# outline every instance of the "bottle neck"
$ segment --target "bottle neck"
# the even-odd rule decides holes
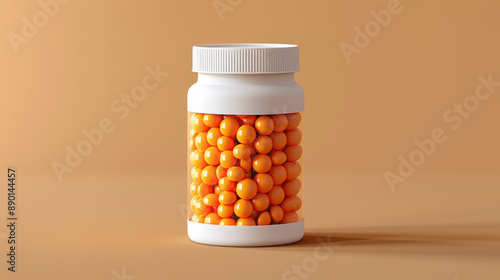
[[[249,84],[270,85],[274,85],[291,84],[295,83],[294,77],[294,73],[293,72],[289,73],[263,74],[218,74],[198,73],[198,83],[203,84],[224,84],[228,85],[235,84]]]

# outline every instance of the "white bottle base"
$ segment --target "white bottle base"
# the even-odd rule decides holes
[[[194,223],[188,219],[187,224],[188,235],[191,240],[198,243],[222,246],[268,246],[290,244],[301,240],[304,234],[304,220],[299,221],[294,223],[263,226],[223,226],[199,223]]]

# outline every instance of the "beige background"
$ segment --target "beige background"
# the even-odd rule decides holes
[[[385,9],[390,1],[227,1],[68,1],[16,52],[8,37],[22,34],[23,16],[29,19],[42,10],[37,1],[1,1],[0,7],[0,114],[2,133],[0,140],[0,167],[14,166],[18,171],[18,273],[6,272],[6,226],[0,226],[0,274],[2,279],[128,279],[236,279],[283,279],[408,279],[498,279],[500,275],[500,160],[500,86],[455,130],[442,114],[475,92],[479,75],[500,82],[500,3],[496,1],[400,1],[401,11],[348,62],[338,44],[354,44],[355,30],[375,20],[369,12]],[[299,44],[301,53],[301,70],[295,77],[306,91],[305,138],[305,194],[306,236],[302,242],[288,246],[250,249],[203,246],[189,242],[185,233],[184,206],[186,198],[186,92],[197,76],[190,72],[192,44],[222,42],[271,42]],[[415,140],[429,137],[435,128],[442,128],[448,138],[404,181],[391,190],[383,175],[386,171],[397,172],[400,154],[406,158],[416,149]],[[104,118],[109,118],[115,127],[60,183],[52,168],[52,162],[65,162],[67,145],[74,148],[85,138],[81,130],[95,129]],[[123,121],[110,105],[143,81],[148,66],[170,73]],[[327,242],[328,259],[314,262],[318,236]],[[1,224],[6,223],[6,182],[0,193]],[[307,270],[305,275],[288,275],[286,271],[304,264]],[[213,3],[231,7],[219,17]]]

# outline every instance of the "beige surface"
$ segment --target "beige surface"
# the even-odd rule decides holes
[[[370,12],[388,8],[388,1],[219,1],[236,5],[219,17],[211,1],[142,2],[134,1],[69,1],[16,52],[9,41],[10,31],[20,35],[24,17],[30,18],[41,9],[37,1],[0,3],[0,34],[5,35],[0,46],[0,117],[3,121],[0,142],[0,167],[14,166],[18,169],[19,269],[15,275],[6,271],[6,227],[0,226],[0,279],[123,279],[122,270],[138,279],[234,279],[236,274],[244,279],[273,279],[301,277],[285,273],[296,265],[314,265],[313,258],[326,258],[301,278],[319,279],[499,279],[500,246],[500,173],[499,86],[490,88],[494,91],[456,128],[442,116],[456,104],[473,98],[480,76],[500,81],[499,57],[500,5],[497,1],[401,1],[389,24],[348,62],[338,44],[354,44],[355,27],[362,28],[374,20]],[[301,71],[295,76],[306,92],[305,137],[305,192],[306,238],[296,245],[269,248],[224,248],[196,245],[187,240],[184,223],[186,148],[186,92],[197,76],[190,72],[192,44],[218,42],[281,42],[301,45]],[[398,172],[399,154],[406,158],[417,148],[414,140],[428,138],[438,128],[447,136],[413,173],[391,189],[384,176],[385,171]],[[74,148],[84,139],[82,129],[93,130],[108,119],[114,129],[59,181],[52,167],[54,160],[64,164],[67,146]],[[130,93],[156,65],[169,74],[125,116],[115,106],[122,106],[121,95]],[[315,241],[318,236],[325,240],[332,251],[322,250]],[[6,185],[0,193],[0,209],[6,208]],[[0,210],[0,222],[4,225],[6,210]]]

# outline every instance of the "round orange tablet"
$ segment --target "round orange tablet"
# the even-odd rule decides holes
[[[281,207],[276,205],[274,205],[270,207],[269,211],[272,219],[274,223],[278,223],[283,219],[284,213]]]
[[[232,216],[233,214],[234,205],[232,204],[227,205],[223,204],[220,204],[217,209],[217,212],[220,217],[224,218],[228,218]]]
[[[245,218],[239,218],[236,225],[239,226],[255,226],[256,224],[254,219],[247,217]]]
[[[201,183],[202,183],[202,177],[201,179],[202,171],[203,169],[199,167],[196,167],[192,169],[191,174],[193,182],[194,183],[197,185]]]
[[[257,225],[269,225],[271,222],[271,216],[269,212],[268,211],[264,211],[262,212],[261,212],[257,220]]]
[[[206,215],[212,211],[212,207],[209,206],[204,204],[202,199],[198,199],[195,204],[195,213],[199,215]]]
[[[300,175],[301,171],[301,167],[299,163],[295,162],[287,162],[283,164],[284,169],[285,168],[287,176],[286,179],[288,181],[295,179]]]
[[[252,202],[253,208],[255,211],[263,211],[267,209],[270,203],[269,197],[265,194],[259,193],[252,198]]]
[[[291,146],[287,146],[284,151],[286,155],[287,160],[290,161],[295,161],[299,160],[302,155],[303,150],[302,149],[300,145],[295,145]]]
[[[217,195],[214,193],[208,193],[203,197],[203,201],[206,205],[214,207],[218,206],[220,204],[218,195]]]
[[[297,195],[299,192],[301,187],[301,183],[299,179],[293,179],[295,180],[288,181],[283,184],[283,189],[285,193],[285,197],[286,195],[288,197]]]
[[[280,151],[275,151],[270,154],[270,157],[273,165],[282,165],[285,161],[286,163],[287,158],[286,154],[284,152]]]
[[[250,172],[251,172],[252,168],[252,159],[249,157],[250,158],[238,160],[237,164],[235,165],[242,167],[245,172],[245,173]]]
[[[198,132],[197,132],[193,129],[191,129],[190,132],[190,139],[194,139],[198,134]]]
[[[211,224],[218,225],[220,222],[222,218],[216,213],[213,212],[206,215],[204,222],[206,224]]]
[[[206,184],[211,185],[213,185],[217,184],[218,180],[216,174],[216,166],[213,166],[209,165],[211,166],[206,166],[203,170],[201,176],[202,181]]]
[[[273,188],[266,194],[268,195],[270,204],[274,205],[278,205],[284,200],[285,196],[285,194],[281,186],[273,186]]]
[[[223,167],[220,165],[218,165],[216,171],[216,175],[219,180],[222,178],[227,176],[227,169]]]
[[[238,159],[244,159],[249,158],[251,154],[251,150],[250,147],[244,144],[239,144],[235,146],[233,150],[233,155]]]
[[[268,172],[271,168],[272,166],[272,162],[269,156],[267,156],[269,155],[259,154],[253,157],[252,166],[255,171],[259,173],[264,173]]]
[[[253,210],[252,204],[250,201],[242,199],[240,199],[234,203],[234,212],[237,216],[241,218],[248,217],[250,216]]]
[[[202,114],[196,113],[191,116],[191,126],[195,131],[199,133],[201,132],[205,132],[209,130],[209,128],[203,121],[203,119],[204,115]]]
[[[201,197],[199,198],[204,198],[207,194],[215,192],[214,191],[214,186],[203,183],[200,183],[197,189],[197,194]]]
[[[243,144],[247,144],[251,143],[255,140],[256,136],[256,134],[255,130],[252,126],[248,125],[243,125],[239,127],[237,131],[236,137],[239,142]]]
[[[276,114],[278,115],[272,115],[271,118],[273,120],[274,124],[274,132],[281,132],[285,130],[287,128],[288,124],[288,119],[285,115],[281,114]]]
[[[287,138],[287,145],[296,145],[300,144],[302,137],[302,132],[298,129],[292,129],[294,130],[289,130],[285,132],[285,134]]]
[[[205,159],[204,156],[204,151],[198,149],[198,150],[195,151],[191,153],[190,158],[190,163],[196,167],[205,168],[208,164]]]
[[[273,143],[270,137],[269,136],[265,136],[261,135],[256,138],[254,143],[253,145],[258,154],[265,154],[269,153],[272,149],[273,145]]]
[[[218,127],[223,118],[222,115],[209,114],[205,114],[203,118],[203,122],[206,123],[204,124],[210,127]]]
[[[236,225],[236,221],[234,219],[230,218],[224,218],[223,220],[222,218],[219,224],[220,225],[230,226],[234,226]]]
[[[207,140],[210,145],[215,146],[217,145],[217,142],[219,138],[223,136],[219,128],[215,127],[212,127],[207,133]]]
[[[210,165],[219,165],[221,156],[221,154],[220,150],[216,147],[212,147],[214,146],[210,147],[205,150],[204,157],[205,161]]]
[[[234,190],[236,186],[236,182],[229,180],[229,178],[225,177],[224,177],[219,180],[219,184],[220,188],[224,191],[232,191]]]
[[[301,117],[300,113],[292,113],[290,114],[286,114],[286,115],[288,119],[288,124],[286,130],[292,130],[298,127],[301,121]]]
[[[191,151],[193,151],[197,149],[195,142],[195,139],[190,139],[189,142],[189,147]]]
[[[297,222],[298,220],[298,216],[296,212],[292,211],[293,212],[288,212],[284,213],[283,219],[281,221],[282,224]]]
[[[236,193],[231,191],[222,191],[219,196],[219,202],[226,205],[233,204],[237,199]]]
[[[245,116],[239,116],[241,120],[241,123],[246,125],[250,125],[253,126],[255,122],[256,118],[256,116],[254,115],[247,115]]]
[[[287,175],[286,170],[283,166],[275,165],[277,166],[272,166],[268,173],[273,179],[274,185],[281,185],[287,179]]]
[[[230,167],[227,172],[227,177],[232,181],[239,181],[245,178],[245,173],[243,169],[241,167],[237,166],[232,166],[234,167]]]
[[[191,196],[193,196],[197,195],[197,190],[198,186],[193,182],[192,184],[191,182],[190,188],[190,192]]]
[[[197,148],[203,151],[205,151],[211,145],[208,143],[207,136],[207,132],[200,132],[195,138],[195,144]]]
[[[216,185],[214,188],[214,192],[216,195],[220,195],[220,194],[222,191],[219,185]]]
[[[193,196],[190,202],[190,208],[193,213],[195,213],[195,209],[196,203],[200,198],[198,195],[194,195],[196,196]]]
[[[223,135],[231,137],[236,135],[236,133],[239,127],[239,125],[238,121],[234,118],[230,117],[227,117],[223,119],[220,124],[220,130]]]
[[[236,188],[236,193],[240,198],[245,199],[252,199],[257,193],[257,185],[254,180],[250,179],[247,178],[242,180],[237,183]]]
[[[284,212],[298,211],[301,207],[302,203],[301,199],[297,196],[292,196],[284,199],[282,203],[280,205]]]
[[[234,155],[232,151],[228,150],[227,151],[223,151],[220,155],[220,165],[224,168],[229,168],[235,165],[237,161],[237,159]]]
[[[253,176],[255,177],[253,178],[257,185],[259,194],[260,193],[266,193],[270,191],[274,185],[273,179],[270,174],[260,173]]]
[[[255,120],[255,128],[260,135],[268,135],[273,132],[274,128],[274,123],[272,119],[270,117],[266,116],[261,116]]]
[[[204,218],[205,220],[206,215],[202,215],[194,214],[191,220],[196,223],[204,223]]]
[[[275,150],[281,150],[286,146],[287,142],[287,138],[285,133],[283,132],[273,132],[273,133],[269,135],[273,143],[273,145],[272,149]]]
[[[235,144],[233,139],[227,136],[221,136],[217,141],[217,147],[222,151],[231,150],[234,148]]]

